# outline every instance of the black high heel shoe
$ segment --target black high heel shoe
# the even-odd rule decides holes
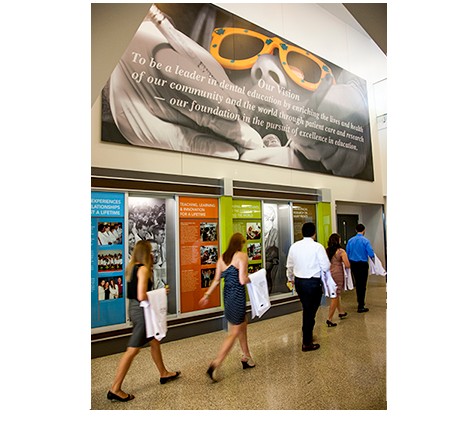
[[[342,319],[346,317],[347,316],[347,312],[345,312],[343,313],[338,315],[340,319]]]
[[[213,366],[213,364],[210,364],[209,369],[208,367],[207,373],[212,381],[215,382],[217,382],[217,377],[215,373],[217,368],[218,367]]]
[[[125,402],[132,400],[135,398],[134,395],[130,394],[127,394],[127,397],[123,398],[115,394],[110,391],[108,391],[107,395],[107,399],[112,401],[116,401]]]
[[[333,327],[337,326],[337,323],[334,323],[328,320],[327,319],[326,323],[328,326],[329,327]]]
[[[241,361],[244,370],[245,369],[250,368],[254,368],[256,365],[251,357],[242,356]]]

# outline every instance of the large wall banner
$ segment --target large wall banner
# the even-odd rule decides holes
[[[217,261],[220,255],[219,250],[218,200],[213,198],[179,197],[179,204],[180,275],[180,287],[181,313],[200,310],[198,303],[210,286],[214,278]],[[216,289],[211,295],[208,308],[220,306],[220,291]]]
[[[239,17],[210,4],[181,4],[165,3],[153,5],[110,77],[102,95],[102,140],[278,166],[373,181],[373,169],[366,81],[309,51]]]
[[[124,323],[125,319],[124,269],[125,265],[123,232],[124,222],[124,194],[108,192],[91,192],[91,324],[92,328]]]

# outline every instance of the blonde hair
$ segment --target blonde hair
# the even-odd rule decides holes
[[[150,242],[145,240],[139,240],[136,244],[133,250],[131,258],[126,268],[125,276],[127,281],[131,281],[132,277],[133,269],[136,264],[142,264],[146,266],[151,274],[152,272],[153,263],[152,248]]]

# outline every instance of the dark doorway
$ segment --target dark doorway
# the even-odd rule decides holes
[[[356,234],[355,228],[359,221],[359,215],[345,215],[337,214],[337,222],[338,232],[341,237],[341,242],[345,250],[348,240]]]

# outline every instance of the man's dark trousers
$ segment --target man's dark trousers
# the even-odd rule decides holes
[[[356,291],[358,307],[358,310],[364,309],[365,305],[365,299],[369,268],[368,262],[360,261],[350,261],[351,269],[352,274],[353,274]]]
[[[310,346],[313,342],[313,330],[315,323],[315,316],[321,302],[322,296],[322,282],[320,278],[301,278],[295,277],[295,288],[303,307],[303,323],[302,327],[303,335],[303,345]]]

